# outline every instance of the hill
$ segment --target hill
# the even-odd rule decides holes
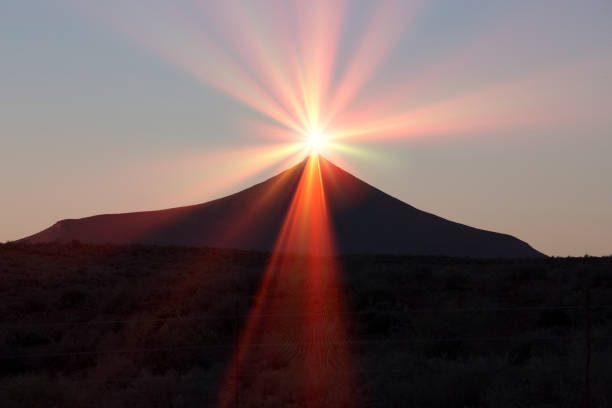
[[[157,211],[100,215],[79,219],[66,219],[37,234],[24,238],[22,242],[33,243],[77,241],[98,244],[133,244],[211,247],[266,251],[274,251],[277,238],[304,174],[308,160],[317,160],[317,179],[321,180],[336,250],[339,254],[393,254],[486,257],[509,257],[524,258],[545,256],[526,243],[509,235],[482,230],[453,222],[415,208],[371,186],[319,156],[312,156],[293,167],[261,183],[229,196],[202,204]]]

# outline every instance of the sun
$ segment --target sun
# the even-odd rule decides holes
[[[320,154],[326,143],[325,135],[316,128],[310,131],[308,135],[308,144],[312,155],[313,154]]]

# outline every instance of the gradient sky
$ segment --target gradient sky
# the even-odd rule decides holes
[[[324,73],[329,64],[330,84],[338,90],[347,78],[351,111],[341,118],[353,128],[379,129],[359,136],[348,135],[340,147],[322,153],[363,180],[416,207],[468,225],[512,234],[551,256],[611,255],[612,243],[612,1],[488,1],[349,1],[343,8],[325,9],[320,22],[304,5],[279,9],[277,2],[145,1],[7,0],[0,5],[0,240],[14,240],[39,231],[62,219],[108,213],[158,209],[202,202],[242,189],[275,174],[300,158],[283,156],[272,134],[279,125],[260,111],[268,108],[263,101],[245,105],[242,79],[252,75],[265,90],[291,64],[301,66],[298,49],[324,53],[324,58],[314,58]],[[243,62],[237,75],[224,59],[226,55]]]

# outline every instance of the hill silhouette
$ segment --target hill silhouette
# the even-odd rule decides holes
[[[49,228],[20,241],[30,243],[77,241],[96,244],[133,244],[211,247],[266,251],[272,251],[308,159],[261,183],[226,197],[201,204],[156,211],[100,215],[79,219],[61,220]],[[337,251],[343,254],[378,254],[437,255],[465,257],[540,257],[545,256],[526,243],[512,236],[466,226],[417,209],[373,187],[319,156],[320,174]]]

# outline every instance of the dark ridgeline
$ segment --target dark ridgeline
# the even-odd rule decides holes
[[[79,241],[84,243],[141,244],[230,248],[267,251],[272,250],[305,165],[304,161],[295,166],[261,183],[229,196],[202,204],[165,210],[96,216],[79,219],[62,220],[44,231],[23,239],[22,242],[34,243]],[[338,251],[343,254],[390,254],[435,255],[471,257],[508,257],[527,258],[545,256],[526,243],[509,235],[487,231],[456,223],[417,209],[367,184],[320,156],[321,175]]]

